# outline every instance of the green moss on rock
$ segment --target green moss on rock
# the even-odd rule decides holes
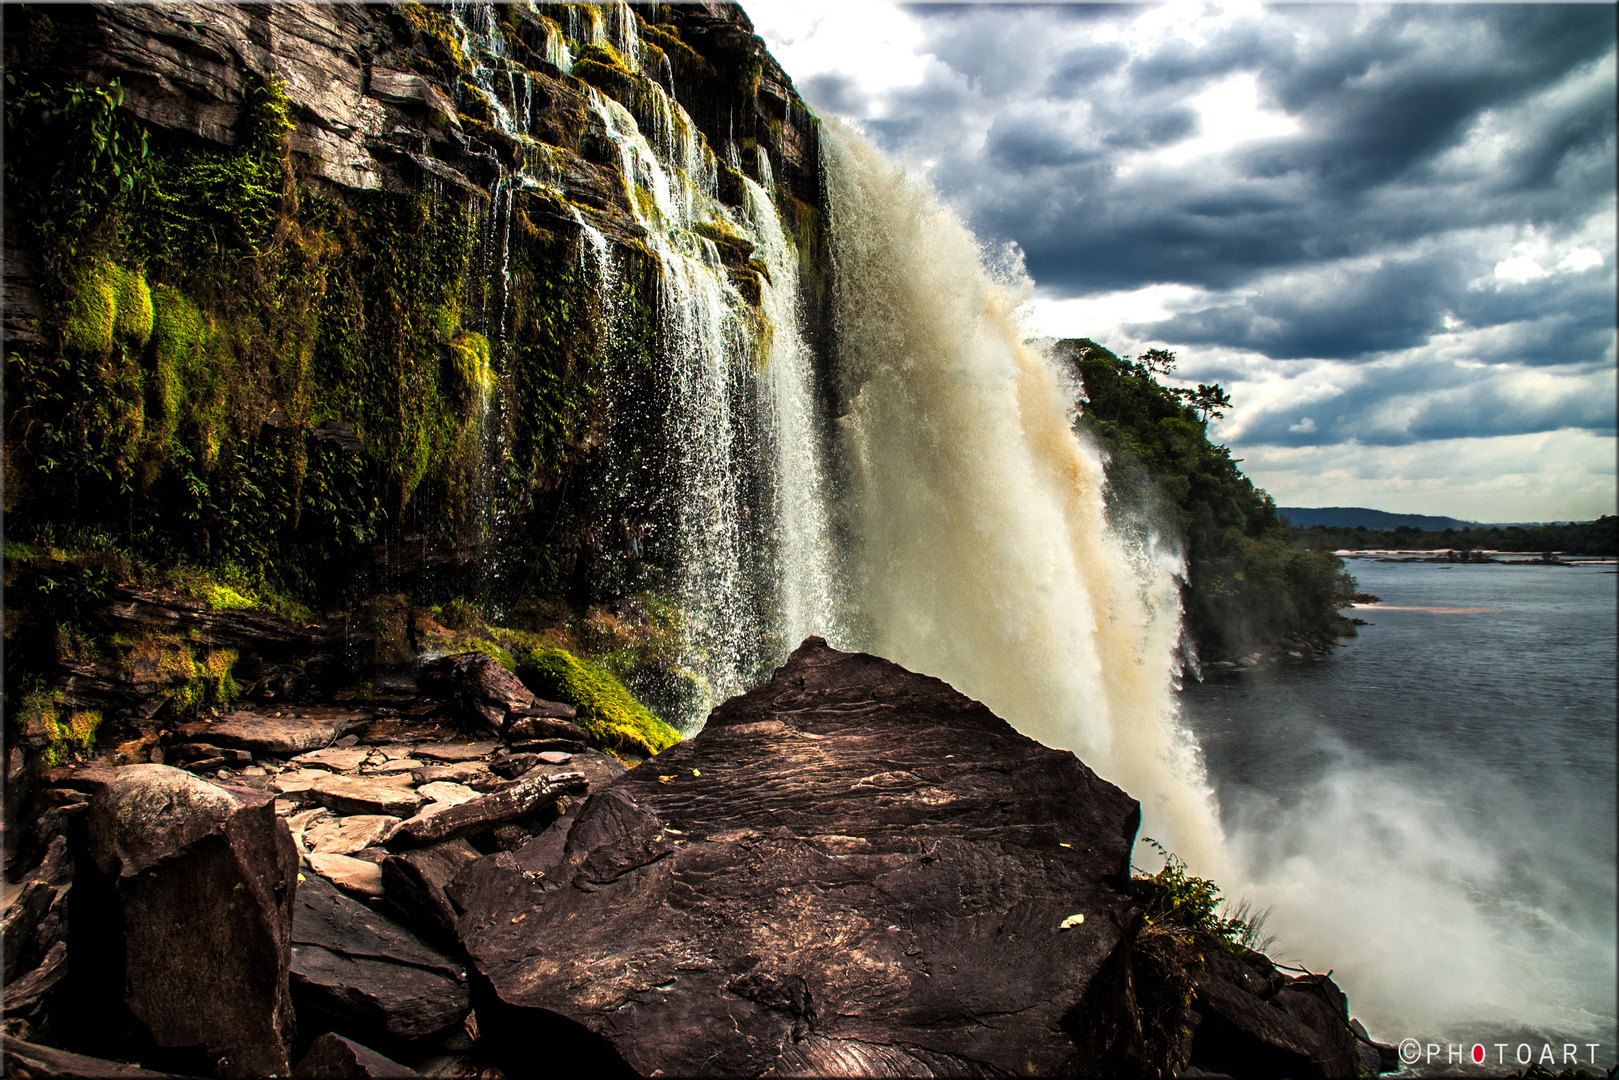
[[[151,381],[153,414],[147,428],[158,443],[166,442],[175,434],[185,402],[187,373],[200,366],[208,350],[208,324],[196,305],[184,294],[173,288],[159,286],[152,294],[154,317],[153,336],[155,340]]]
[[[113,283],[110,265],[101,260],[91,260],[83,266],[76,283],[77,287],[63,327],[63,342],[67,347],[84,353],[105,355],[111,349],[117,312],[117,295]]]
[[[56,767],[89,752],[94,747],[96,735],[102,721],[101,711],[88,709],[68,710],[63,708],[61,690],[37,689],[23,696],[18,704],[16,715],[19,729],[27,739],[38,747],[39,760],[46,767]]]
[[[594,738],[613,750],[651,756],[679,742],[680,735],[636,700],[617,678],[604,669],[559,648],[535,649],[518,667],[517,673],[534,692],[545,698],[572,704],[577,711],[577,722]]]
[[[154,330],[154,306],[149,286],[142,272],[113,265],[111,276],[115,302],[113,333],[139,347],[146,345]]]
[[[489,342],[484,335],[474,332],[464,332],[454,337],[449,346],[463,392],[473,399],[486,398],[492,390],[494,381]]]

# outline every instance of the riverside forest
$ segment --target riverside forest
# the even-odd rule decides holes
[[[1492,551],[1523,553],[1563,552],[1574,555],[1619,555],[1619,516],[1605,515],[1593,521],[1523,525],[1484,525],[1457,529],[1427,530],[1404,526],[1389,530],[1319,526],[1291,527],[1298,546],[1334,550],[1454,550],[1459,552]]]
[[[928,188],[846,127],[813,115],[736,4],[8,5],[5,7],[5,1033],[7,1074],[68,1077],[116,1060],[185,1075],[529,1075],[532,1058],[625,1075],[1098,1074],[1354,1075],[1397,1067],[1327,974],[1276,966],[1254,913],[1219,895],[1220,826],[1173,696],[1198,665],[1257,655],[1323,657],[1354,627],[1339,615],[1356,585],[1327,547],[1301,543],[1206,427],[1231,402],[1220,387],[1176,388],[1168,352],[1123,359],[1090,339],[1026,342],[973,237]]]

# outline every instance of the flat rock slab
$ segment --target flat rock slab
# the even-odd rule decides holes
[[[429,800],[401,783],[379,778],[363,778],[334,774],[316,779],[310,788],[314,797],[324,806],[340,814],[360,814],[387,815],[403,819],[411,817]]]
[[[459,784],[466,784],[473,780],[493,778],[482,762],[476,761],[456,764],[425,766],[414,771],[412,775],[414,782],[420,785],[443,781]]]
[[[153,1071],[120,1062],[86,1056],[6,1037],[4,1041],[4,1076],[37,1080],[180,1080],[179,1074]]]
[[[346,855],[317,852],[308,855],[309,867],[344,892],[366,898],[377,898],[384,894],[381,865]]]
[[[382,846],[402,822],[400,818],[388,815],[363,814],[304,823],[302,839],[303,845],[312,852],[334,855],[350,855],[365,848]]]
[[[189,737],[217,745],[276,755],[294,755],[326,747],[342,736],[362,728],[370,721],[369,714],[332,708],[317,708],[295,710],[283,709],[280,716],[245,710],[231,713],[211,724],[195,725],[197,731],[184,730]]]
[[[360,775],[383,775],[409,773],[424,767],[425,762],[409,757],[398,757],[384,760],[362,766],[358,771]]]
[[[499,744],[493,741],[479,741],[468,743],[454,743],[450,742],[422,744],[414,748],[414,756],[420,759],[448,763],[468,762],[490,757],[499,748]]]
[[[300,754],[293,758],[293,762],[301,766],[313,766],[334,772],[350,772],[356,770],[372,756],[373,752],[370,748],[360,747],[345,748],[333,746]]]
[[[276,792],[292,795],[306,793],[317,778],[326,774],[325,770],[291,767],[277,772],[271,777],[268,788]]]
[[[420,794],[432,800],[433,804],[440,804],[446,807],[474,800],[480,797],[478,793],[461,784],[447,781],[436,781],[419,785],[415,790]],[[424,812],[431,809],[430,805]]]
[[[1108,1051],[1070,1038],[1090,984],[1128,938],[1138,910],[1121,891],[1139,818],[1138,804],[1066,752],[1043,747],[947,685],[876,657],[838,652],[811,637],[767,685],[716,708],[703,733],[658,755],[589,797],[550,866],[523,866],[508,853],[483,859],[459,873],[450,893],[465,907],[457,931],[481,976],[480,1037],[510,1069],[518,1068],[538,1029],[549,1033],[548,1047],[578,1067],[629,1067],[643,1075],[876,1074],[895,1075],[1073,1074]],[[1084,923],[1060,930],[1077,913]]]
[[[428,845],[472,835],[485,829],[519,819],[551,805],[567,795],[581,793],[587,789],[588,781],[583,773],[575,771],[549,774],[530,774],[500,791],[418,816],[406,822],[393,834],[387,845],[393,851]]]

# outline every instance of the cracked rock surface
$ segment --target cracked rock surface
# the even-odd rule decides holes
[[[466,869],[450,893],[465,909],[457,928],[476,970],[474,1002],[485,1042],[515,1067],[537,1032],[568,1033],[573,1066],[668,1075],[775,1075],[871,1072],[893,1075],[1055,1074],[1076,1071],[1088,1048],[1076,1045],[1070,1017],[1107,961],[1129,940],[1137,910],[1123,890],[1139,805],[1066,752],[1043,747],[944,683],[872,656],[839,652],[813,637],[763,686],[716,709],[702,734],[647,761],[586,801],[562,844],[547,836]]]

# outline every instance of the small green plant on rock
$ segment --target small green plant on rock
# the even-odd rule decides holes
[[[1247,900],[1240,901],[1233,910],[1222,897],[1218,886],[1211,880],[1191,875],[1184,860],[1149,837],[1142,837],[1143,841],[1165,857],[1164,865],[1155,875],[1134,879],[1146,894],[1148,925],[1162,925],[1212,937],[1230,949],[1261,949],[1271,941],[1261,934],[1269,910],[1256,912]]]
[[[678,732],[639,703],[617,678],[601,667],[559,648],[540,648],[533,651],[518,666],[517,673],[533,691],[543,697],[572,704],[576,708],[578,724],[604,745],[618,752],[651,756],[681,741]]]

